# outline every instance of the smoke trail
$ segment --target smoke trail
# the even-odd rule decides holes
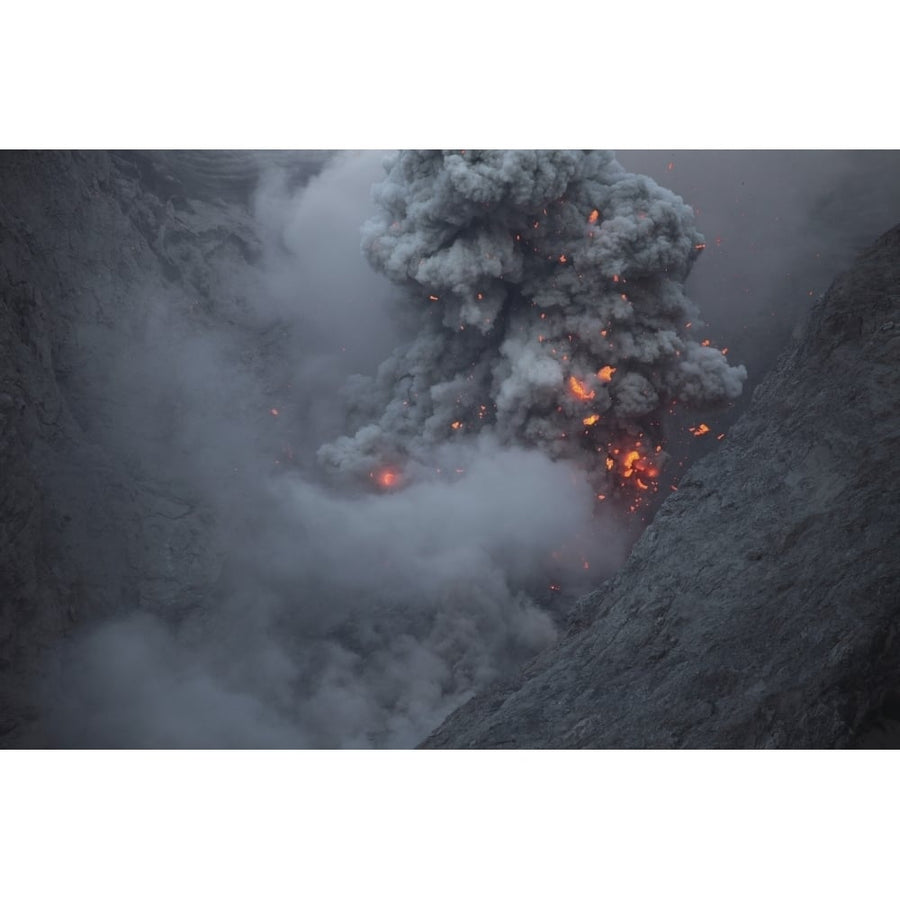
[[[339,479],[381,479],[384,487],[394,486],[399,470],[408,478],[434,467],[435,448],[487,430],[504,446],[535,446],[551,458],[578,460],[600,500],[616,493],[636,508],[642,491],[653,492],[665,456],[662,450],[662,415],[673,402],[703,409],[738,397],[747,371],[729,365],[722,352],[695,338],[699,316],[682,285],[704,244],[688,205],[649,178],[626,172],[608,151],[417,151],[399,153],[386,163],[386,178],[375,190],[381,213],[364,228],[363,248],[372,265],[402,287],[401,300],[418,326],[418,337],[386,359],[373,379],[355,379],[348,386],[353,434],[321,447],[318,458]]]

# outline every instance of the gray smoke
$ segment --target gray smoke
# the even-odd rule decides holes
[[[472,433],[490,432],[504,446],[537,447],[551,459],[572,458],[590,474],[594,492],[604,498],[618,490],[654,487],[661,460],[662,416],[676,402],[701,410],[735,399],[741,391],[746,369],[729,365],[722,352],[696,337],[702,324],[682,285],[704,245],[690,206],[649,178],[627,172],[608,151],[421,151],[400,153],[386,164],[387,178],[375,189],[381,212],[364,229],[363,247],[372,265],[402,287],[400,294],[419,330],[414,340],[394,353],[370,380],[356,380],[349,391],[357,432],[322,448],[319,458],[339,476],[374,479],[386,464],[416,475],[432,466],[436,447],[449,442],[464,443]]]

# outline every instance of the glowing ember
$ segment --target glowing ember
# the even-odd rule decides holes
[[[573,395],[579,399],[587,401],[593,399],[596,393],[592,390],[588,390],[584,383],[573,376],[570,376],[568,383],[570,389]]]
[[[705,339],[701,342],[701,346],[705,347],[709,347],[711,343],[709,339]]]
[[[439,300],[439,296],[432,294],[428,296],[428,298],[431,302],[435,302]]]
[[[598,220],[600,215],[598,210],[594,208],[591,212],[588,218],[588,222],[591,224],[595,224]]]
[[[459,421],[455,421],[451,423],[451,428],[454,430],[458,430],[462,427],[462,423]]]
[[[615,463],[613,459],[609,456],[606,460],[606,467],[608,471],[611,471],[614,467]]]
[[[561,263],[566,263],[567,261],[567,256],[563,253],[559,255],[558,261]]]
[[[279,414],[279,410],[275,408],[270,409],[270,411],[272,415],[277,417]]]
[[[612,380],[612,376],[616,371],[616,367],[607,365],[598,370],[597,376],[602,383],[608,383]]]
[[[583,419],[583,424],[587,426],[593,425],[597,423],[600,419],[599,414],[593,414]]]
[[[689,428],[689,430],[693,435],[698,436],[704,435],[710,431],[709,426],[704,423],[701,423],[697,426]]]
[[[374,478],[379,485],[384,488],[389,488],[393,487],[398,483],[399,477],[395,471],[391,469],[383,469]]]
[[[629,478],[634,474],[635,469],[635,465],[640,458],[640,452],[633,450],[625,454],[623,464],[622,473],[624,477]]]
[[[694,245],[694,249],[700,251],[704,250],[706,246],[706,244],[704,243],[698,243]]]

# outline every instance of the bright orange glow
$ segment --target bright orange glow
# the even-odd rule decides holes
[[[606,337],[608,333],[608,331],[606,330],[601,330],[601,336]]]
[[[558,257],[558,261],[562,264],[566,263],[567,261],[567,257],[564,252]]]
[[[622,473],[624,477],[629,478],[634,474],[635,468],[635,464],[640,458],[640,453],[633,449],[625,454]]]
[[[616,372],[617,368],[608,365],[603,367],[598,371],[597,376],[602,383],[609,383],[612,379],[612,375]]]
[[[588,223],[593,224],[597,222],[599,218],[599,210],[595,209],[591,211],[591,212],[588,218]]]
[[[453,430],[457,430],[461,428],[462,428],[462,423],[459,421],[455,421],[451,423],[451,427]]]
[[[620,277],[617,273],[612,276],[612,279],[614,283],[618,283],[620,281]]]
[[[385,488],[389,488],[395,485],[398,480],[398,476],[396,472],[390,469],[381,470],[376,477],[378,484]]]
[[[704,423],[701,423],[697,426],[689,428],[689,430],[693,435],[698,436],[704,435],[710,431],[709,426]]]
[[[614,460],[610,457],[608,457],[605,462],[607,470],[612,470],[614,466]]]
[[[593,414],[583,419],[583,425],[590,426],[595,424],[599,421],[600,417],[598,414]]]
[[[644,491],[648,490],[649,486],[643,482],[640,478],[636,478],[635,483],[637,484],[638,488]]]
[[[594,398],[596,393],[592,390],[588,390],[584,383],[580,381],[573,376],[570,376],[568,383],[571,391],[576,398],[587,401]]]
[[[709,339],[706,339],[701,342],[701,346],[705,347],[709,347],[711,342]]]

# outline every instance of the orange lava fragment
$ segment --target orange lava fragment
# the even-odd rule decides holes
[[[704,243],[699,243],[694,245],[694,249],[699,251],[702,250],[706,248],[706,244]]]
[[[597,376],[602,383],[609,383],[612,379],[612,375],[618,370],[614,367],[608,365],[603,367],[598,371]]]
[[[476,295],[476,299],[480,301],[481,300],[482,300],[484,296],[483,293],[479,292]]]
[[[606,495],[604,494],[598,494],[597,497],[598,500],[602,501],[606,499]]]
[[[558,257],[558,261],[562,264],[563,264],[567,262],[567,257],[564,252]]]
[[[379,473],[376,479],[377,481],[382,487],[389,488],[396,484],[398,477],[396,473],[388,468]]]
[[[575,376],[570,376],[568,383],[571,391],[578,399],[585,400],[589,400],[595,398],[595,391],[587,389],[583,382],[579,381]]]
[[[690,427],[689,430],[693,435],[698,436],[704,435],[710,431],[709,426],[704,423],[700,423],[699,425],[694,427]]]
[[[457,430],[461,428],[462,428],[462,423],[459,421],[455,421],[451,423],[451,427],[453,430]]]
[[[592,224],[596,223],[598,220],[600,215],[598,209],[593,209],[588,217],[588,222]]]
[[[614,466],[614,461],[612,458],[608,457],[606,461],[606,466],[607,470],[612,470]]]
[[[438,296],[433,294],[428,296],[428,298],[431,302],[435,302],[439,300]]]
[[[589,426],[595,424],[599,421],[600,417],[599,414],[593,414],[583,419],[583,425]]]
[[[705,347],[709,347],[711,343],[709,339],[706,339],[701,342],[701,346]]]
[[[725,433],[720,433],[722,434],[717,435],[717,440],[721,440],[725,438]]]

